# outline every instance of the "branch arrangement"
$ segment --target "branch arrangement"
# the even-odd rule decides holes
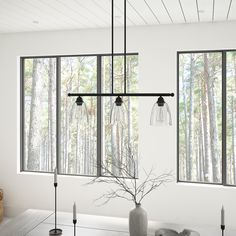
[[[138,168],[137,159],[130,149],[129,147],[127,154],[128,160],[126,157],[127,163],[121,163],[117,161],[110,162],[106,162],[106,164],[101,164],[101,168],[102,172],[106,177],[97,177],[88,183],[86,184],[88,185],[96,183],[102,183],[109,184],[109,186],[116,186],[116,188],[112,187],[104,194],[94,201],[104,200],[100,205],[103,205],[107,203],[112,199],[117,198],[121,198],[135,203],[135,205],[141,204],[144,198],[153,191],[162,185],[173,181],[173,176],[172,172],[165,173],[158,176],[155,175],[153,168],[147,172],[144,169],[145,177],[142,181],[138,179]],[[113,167],[112,169],[116,168],[119,174],[114,174],[114,173],[109,166]]]

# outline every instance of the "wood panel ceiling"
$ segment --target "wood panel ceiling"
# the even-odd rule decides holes
[[[0,33],[35,31],[61,30],[87,28],[102,28],[110,26],[110,10],[111,0],[0,0]],[[189,23],[208,22],[231,21],[236,20],[236,0],[127,0],[127,22],[129,26],[148,25]],[[121,27],[123,19],[123,0],[115,0],[115,5],[116,25]]]

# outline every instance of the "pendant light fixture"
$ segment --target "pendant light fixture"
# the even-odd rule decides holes
[[[125,127],[126,123],[127,125],[127,120],[126,115],[127,117],[127,111],[123,103],[122,97],[118,96],[113,104],[111,111],[110,118],[110,124],[113,125],[118,125],[122,127]]]
[[[83,100],[81,96],[78,96],[75,103],[76,108],[75,109],[75,118],[79,119],[80,123],[84,124],[85,125],[89,122],[88,113],[86,104]]]
[[[152,109],[150,121],[150,125],[156,125],[154,126],[163,125],[171,125],[172,123],[170,110],[168,104],[165,102],[163,97],[173,97],[175,93],[127,93],[126,87],[127,75],[126,67],[127,57],[126,34],[127,26],[126,22],[127,14],[127,3],[126,5],[127,0],[124,0],[124,56],[123,54],[124,60],[124,91],[120,93],[114,93],[114,0],[111,0],[111,75],[112,89],[111,93],[68,93],[68,96],[76,96],[77,98],[76,103],[80,109],[79,113],[83,117],[82,121],[88,120],[88,115],[86,105],[81,97],[117,97],[113,104],[111,111],[110,118],[110,123],[113,125],[118,125],[125,126],[127,119],[127,112],[123,103],[123,97],[158,97],[157,101],[154,105]]]
[[[157,101],[153,106],[151,113],[150,121],[150,125],[155,126],[163,126],[172,125],[172,119],[170,110],[168,104],[165,102],[163,97],[161,96],[160,96]]]

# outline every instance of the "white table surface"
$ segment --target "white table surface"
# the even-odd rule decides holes
[[[77,214],[78,222],[78,233],[83,232],[83,233],[77,235],[89,236],[104,235],[104,236],[108,235],[115,236],[129,236],[128,222],[128,218],[109,217],[81,214]],[[148,221],[148,236],[154,236],[157,229],[164,228],[168,228],[176,230],[177,232],[181,232],[185,229],[191,229],[199,232],[201,236],[221,236],[221,232],[219,228],[220,227],[191,225],[180,225],[167,223],[163,223],[154,221]],[[72,213],[59,212],[58,216],[58,224],[66,227],[66,230],[70,230],[67,227],[71,228],[71,233],[67,235],[73,235]],[[53,225],[54,221],[54,213],[44,221],[45,224],[49,224]],[[236,236],[236,230],[230,230],[230,231],[226,229],[225,236]],[[33,236],[34,234],[30,235]]]
[[[53,212],[49,211],[37,210],[29,209],[20,215],[14,218],[9,222],[0,227],[0,236],[43,236],[49,235],[49,230],[54,228],[54,216]],[[77,230],[77,236],[129,236],[128,229],[128,219],[124,218],[109,217],[81,214],[76,215],[78,219]],[[221,231],[220,233],[219,227],[203,226],[187,226],[172,224],[166,224],[158,222],[149,221],[149,229],[148,236],[154,236],[155,229],[164,228],[170,228],[180,232],[185,228],[189,228],[195,230],[199,232],[201,236],[221,236]],[[73,236],[73,232],[72,213],[58,212],[58,228],[61,228],[63,231],[63,236]],[[225,236],[236,236],[236,230],[229,230],[226,228]]]

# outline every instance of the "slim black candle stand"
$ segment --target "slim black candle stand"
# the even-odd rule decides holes
[[[222,236],[224,236],[225,225],[221,225]]]
[[[62,229],[58,229],[57,226],[57,183],[54,183],[55,193],[55,228],[50,230],[49,233],[49,235],[62,235]]]
[[[76,226],[77,220],[75,219],[73,220],[74,228],[74,236],[76,236]]]

